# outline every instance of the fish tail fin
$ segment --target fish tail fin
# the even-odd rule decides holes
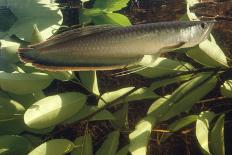
[[[20,60],[26,63],[31,63],[35,61],[36,52],[34,48],[19,48],[18,53]]]

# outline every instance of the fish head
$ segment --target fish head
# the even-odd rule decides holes
[[[189,26],[189,27],[185,29],[185,33],[184,31],[186,37],[184,38],[187,40],[185,45],[183,46],[188,47],[192,47],[197,45],[208,38],[211,31],[216,21],[196,21],[192,23],[193,24]]]

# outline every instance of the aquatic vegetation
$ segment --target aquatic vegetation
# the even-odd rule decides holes
[[[193,111],[192,107],[201,106],[201,100],[216,89],[220,89],[221,95],[231,99],[231,78],[223,77],[231,72],[231,67],[228,59],[211,34],[209,39],[192,48],[183,49],[175,51],[188,56],[190,61],[172,59],[172,57],[159,57],[152,65],[140,71],[136,72],[137,76],[141,76],[152,81],[148,87],[142,86],[129,86],[115,90],[103,92],[98,84],[98,74],[94,72],[75,72],[69,71],[55,72],[45,71],[34,68],[32,64],[20,62],[17,54],[18,48],[27,48],[28,45],[42,42],[52,36],[60,28],[63,18],[58,4],[47,0],[23,0],[19,1],[8,0],[8,7],[3,8],[4,16],[0,8],[0,22],[5,21],[5,25],[0,25],[0,89],[0,154],[16,154],[23,155],[27,154],[34,155],[41,154],[48,155],[69,153],[73,155],[103,155],[127,155],[130,151],[131,155],[147,155],[151,133],[155,132],[154,128],[163,123],[171,122],[158,139],[161,144],[177,132],[195,123],[195,136],[199,144],[199,149],[205,154],[225,154],[224,137],[225,111],[218,113],[202,108]],[[110,0],[106,2],[95,0],[91,8],[84,7],[88,0],[81,0],[83,4],[80,10],[80,23],[84,25],[89,24],[116,24],[122,26],[127,26],[131,24],[130,20],[124,15],[116,12],[128,6],[129,0]],[[94,121],[106,121],[112,123],[112,129],[101,144],[96,145],[88,125]],[[129,107],[136,101],[141,103],[145,100],[151,103],[147,111],[143,114],[144,118],[137,122],[134,129],[130,128],[128,120]],[[73,138],[66,139],[66,134],[59,136],[69,127],[76,131],[75,127],[83,125],[83,135],[68,135]],[[198,17],[188,9],[196,4],[198,0],[187,0],[187,14],[190,20],[198,20]],[[160,94],[157,90],[174,83],[178,83],[168,93]],[[68,82],[74,85],[75,89],[68,91],[64,88],[55,90]],[[123,147],[120,143],[121,138],[126,135],[128,140]],[[142,63],[146,63],[153,58],[146,56]],[[127,67],[131,74],[135,69]],[[128,71],[121,71],[120,75],[126,74]],[[61,86],[55,87],[57,80]],[[192,61],[198,64],[199,68]],[[26,5],[21,5],[22,1]],[[119,78],[123,80],[124,76]]]

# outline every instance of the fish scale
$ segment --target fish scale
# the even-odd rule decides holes
[[[64,32],[53,37],[44,42],[34,45],[32,45],[24,49],[20,49],[19,53],[20,57],[23,62],[30,62],[35,66],[41,69],[52,70],[101,70],[121,68],[129,65],[138,64],[141,59],[146,55],[153,55],[154,58],[158,57],[161,53],[168,52],[180,48],[192,47],[198,44],[207,38],[215,22],[215,21],[176,21],[172,22],[166,22],[145,24],[123,27],[112,25],[105,25],[89,26]]]

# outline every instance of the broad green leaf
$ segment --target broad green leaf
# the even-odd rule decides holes
[[[222,95],[226,97],[232,98],[232,80],[228,80],[224,82],[222,86],[221,84],[220,90]]]
[[[153,82],[150,86],[149,89],[154,90],[158,88],[163,87],[167,85],[180,82],[188,80],[192,77],[192,74],[188,74],[190,75],[184,75],[175,77],[171,77],[167,79],[161,79],[158,81]]]
[[[108,135],[106,139],[101,146],[97,151],[95,155],[114,155],[116,153],[119,143],[119,138],[120,134],[119,131],[114,131],[109,134]]]
[[[0,51],[1,55],[0,56],[0,60],[2,59],[9,63],[12,63],[19,62],[18,54],[17,53],[20,45],[17,43],[7,41],[3,40],[0,40]]]
[[[44,73],[34,73],[30,74],[26,73],[16,73],[18,72],[12,73],[8,73],[1,71],[0,72],[0,85],[3,90],[9,92],[17,94],[27,94],[39,91],[49,86],[52,81],[51,77]]]
[[[225,155],[224,137],[224,120],[225,116],[224,114],[222,115],[218,118],[211,131],[210,132],[210,149],[212,153],[212,154],[219,155]]]
[[[183,112],[185,112],[189,111],[194,104],[194,103],[198,101],[206,95],[216,86],[217,82],[217,79],[214,75],[212,78],[212,74],[206,74],[202,73],[204,74],[200,74],[195,78],[183,84],[174,92],[170,98],[166,101],[169,106],[168,110],[165,114],[161,119],[163,120],[167,120]]]
[[[98,87],[98,83],[96,71],[88,71],[84,72],[79,72],[79,76],[82,83],[87,89],[89,91],[97,95],[101,95],[100,94]]]
[[[98,110],[99,108],[95,106],[91,106],[85,105],[87,106],[83,106],[81,110],[79,112],[75,114],[71,117],[63,122],[63,124],[69,124],[80,120],[92,114]],[[90,120],[91,121],[108,120],[115,120],[115,117],[110,112],[106,110],[102,110],[102,111],[91,117]]]
[[[15,101],[8,98],[6,98],[0,97],[0,122],[8,121],[9,120],[13,120],[20,117],[21,116],[22,116],[25,110],[25,108],[19,103]]]
[[[49,127],[57,124],[60,123],[69,118],[78,112],[83,107],[85,103],[87,98],[86,95],[80,93],[74,92],[70,92],[66,93],[63,93],[47,97],[38,101],[28,108],[24,115],[24,120],[26,125],[27,125],[31,128],[40,129]]]
[[[129,152],[129,145],[127,145],[125,146],[118,151],[115,155],[127,155]]]
[[[32,133],[39,134],[43,135],[46,134],[50,133],[54,130],[55,126],[47,127],[49,128],[37,129],[31,128],[25,125],[25,131]]]
[[[44,143],[43,143],[30,152],[28,155],[62,155],[68,153],[72,151],[74,147],[74,144],[70,141],[66,139],[52,139],[54,140],[50,140]]]
[[[159,57],[155,62],[153,66],[154,67],[150,67],[136,73],[140,75],[148,78],[161,77],[167,75],[181,72],[188,71],[188,70],[193,68],[190,64],[183,62],[181,62],[173,60],[167,58]]]
[[[147,112],[147,115],[152,115],[154,117],[158,118],[162,116],[167,111],[169,106],[168,105],[166,101],[168,100],[168,97],[169,99],[171,95],[166,95],[168,96],[162,97],[160,98],[155,101],[149,108]]]
[[[125,15],[118,13],[109,13],[105,14],[102,14],[97,16],[93,16],[92,19],[94,23],[98,25],[101,24],[111,24],[123,26],[127,26],[131,25],[131,23],[129,19]]]
[[[3,155],[24,155],[28,153],[31,148],[31,145],[28,140],[23,137],[14,135],[3,135],[5,136],[0,136],[0,154]]]
[[[132,93],[123,100],[118,103],[126,102],[137,101],[139,100],[150,99],[158,98],[159,96],[149,89],[145,87],[138,89]],[[101,107],[105,105],[105,102],[109,103],[113,101],[127,93],[133,89],[135,87],[126,87],[128,88],[124,88],[114,91],[105,93],[100,97],[103,99],[99,99],[98,106],[99,107]]]
[[[52,78],[63,81],[68,81],[74,78],[75,75],[74,74],[72,71],[61,71],[57,72],[51,71],[53,72],[45,71],[45,73],[46,73],[52,77]]]
[[[198,117],[197,115],[191,115],[184,117],[170,124],[167,129],[168,131],[169,129],[170,133],[164,133],[161,138],[160,141],[163,142],[172,135],[173,132],[176,132],[185,127],[195,122],[196,122],[196,121]]]
[[[31,44],[34,44],[39,43],[45,41],[45,40],[42,35],[38,29],[36,24],[33,25],[33,30],[31,38],[30,42],[31,40]]]
[[[128,2],[130,1],[128,0],[110,0],[104,1],[100,0],[96,0],[94,4],[94,8],[99,8],[103,10],[106,10],[107,12],[111,12],[120,10],[125,7],[126,7]]]
[[[119,129],[127,127],[126,128],[128,127],[128,104],[124,104],[122,107],[122,108],[112,114],[114,115],[116,119],[111,121],[111,122],[114,127],[114,128]]]
[[[93,155],[93,152],[92,139],[91,135],[87,134],[86,135],[79,137],[76,138],[74,142],[75,146],[76,146],[72,152],[71,151],[71,155]]]
[[[129,147],[129,151],[130,151],[132,155],[146,155],[147,151],[147,146],[149,142],[151,132],[156,123],[156,118],[150,115],[144,118],[138,123],[137,124],[134,131],[131,133],[129,135],[130,142]]]
[[[215,67],[228,67],[228,64],[227,59],[225,55],[219,46],[215,43],[211,41],[207,40],[206,40],[199,44],[199,47],[195,47],[191,49],[187,52],[187,55],[196,61],[206,66]]]
[[[48,0],[36,0],[38,1],[30,0],[22,0],[18,1],[12,0],[7,0],[7,5],[13,13],[16,16],[17,20],[9,30],[5,32],[6,36],[5,39],[13,34],[28,41],[31,39],[31,35],[33,31],[33,25],[36,24],[41,31],[41,35],[46,39],[52,35],[55,31],[59,29],[59,28],[62,23],[62,14],[58,6],[58,4]]]
[[[203,153],[207,155],[211,155],[210,151],[209,150],[209,129],[210,123],[215,116],[216,115],[212,112],[206,111],[204,112],[202,112],[199,116],[196,122],[196,136],[199,143],[201,147]]]

